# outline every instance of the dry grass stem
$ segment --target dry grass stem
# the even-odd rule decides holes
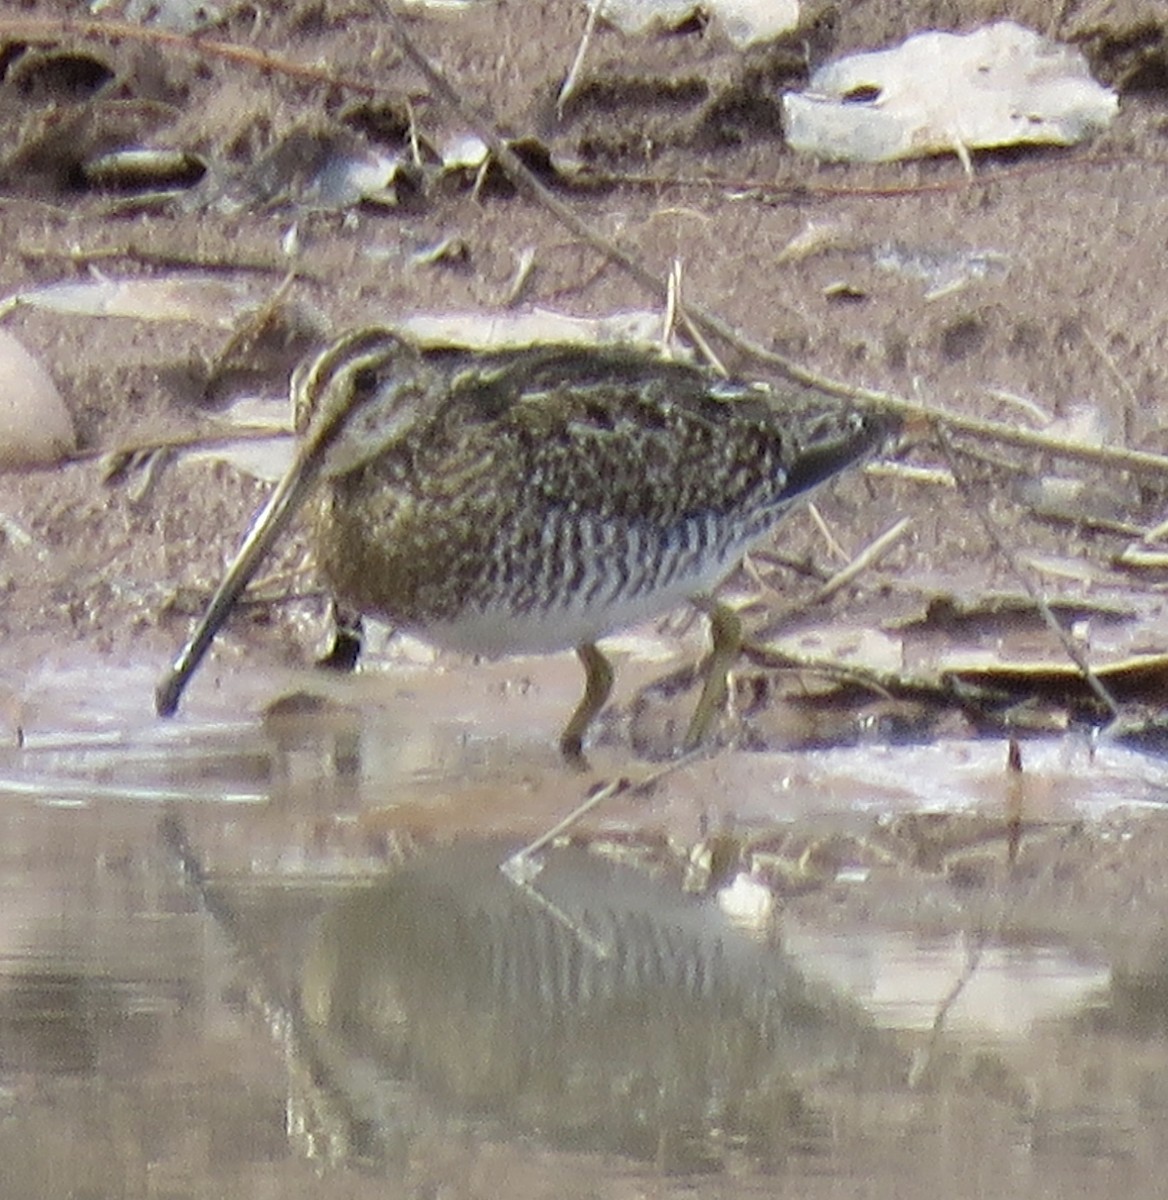
[[[1119,714],[1119,705],[1088,662],[1083,650],[1054,614],[1048,602],[1019,560],[1018,555],[1006,544],[986,509],[976,498],[969,483],[957,466],[956,453],[946,431],[939,427],[935,433],[948,460],[959,490],[966,500],[968,510],[978,519],[991,543],[1035,605],[1044,623],[1056,637],[1069,659],[1079,671],[1090,690],[1113,719]]]
[[[911,524],[911,518],[904,517],[862,549],[847,565],[826,582],[813,598],[812,603],[822,602],[853,581],[864,571],[873,565],[901,539]]]

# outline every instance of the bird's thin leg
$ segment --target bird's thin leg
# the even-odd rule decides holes
[[[693,603],[708,614],[713,647],[702,669],[705,677],[702,691],[683,743],[683,751],[692,751],[701,744],[709,730],[710,724],[725,704],[728,692],[728,673],[740,654],[743,641],[742,625],[738,615],[728,607],[706,597],[695,597]]]
[[[564,730],[560,740],[560,750],[566,760],[579,769],[587,769],[587,762],[583,754],[583,740],[589,727],[608,699],[613,683],[613,669],[604,654],[591,642],[577,647],[576,653],[585,671],[585,691],[581,700]]]
[[[349,673],[355,669],[363,648],[363,626],[360,614],[341,605],[334,598],[330,603],[330,619],[333,626],[331,648],[317,661],[316,666],[342,673]]]

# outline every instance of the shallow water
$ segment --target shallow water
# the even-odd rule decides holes
[[[647,795],[624,795],[588,818],[574,844],[553,848],[528,892],[505,880],[496,864],[580,799],[592,782],[563,771],[548,744],[565,667],[555,662],[500,698],[484,733],[459,714],[457,698],[492,685],[491,669],[404,678],[411,714],[363,703],[253,721],[206,702],[178,723],[142,717],[147,675],[107,676],[98,695],[60,678],[43,692],[23,746],[0,753],[0,1153],[7,1197],[461,1196],[848,1196],[1159,1195],[1168,1135],[1168,893],[1159,878],[1168,831],[1160,812],[1167,775],[1154,760],[1071,741],[1026,745],[1024,780],[1006,778],[1000,743],[963,743],[796,754],[725,754],[675,769]],[[736,925],[718,889],[742,868],[769,882],[779,900],[772,918]],[[686,892],[685,848],[718,843],[729,858],[705,890]],[[613,745],[596,756],[599,774],[636,773]]]

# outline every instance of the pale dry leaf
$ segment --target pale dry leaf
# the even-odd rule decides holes
[[[798,0],[605,0],[601,11],[604,19],[623,33],[638,35],[676,29],[703,13],[709,15],[736,47],[743,48],[758,43],[773,40],[795,28],[799,22],[800,8]]]
[[[86,282],[61,282],[17,293],[0,302],[0,310],[23,306],[64,314],[95,317],[119,317],[156,322],[187,322],[208,327],[233,329],[239,319],[257,308],[260,302],[248,287],[221,278],[203,275],[179,274],[149,278],[116,279],[96,274]]]
[[[782,97],[789,145],[827,160],[875,162],[955,152],[967,162],[969,149],[1028,144],[1075,144],[1107,128],[1118,110],[1117,93],[1095,82],[1082,53],[1011,22],[999,22],[962,35],[928,30],[890,49],[854,55],[824,65],[812,75],[806,92],[789,92]]]

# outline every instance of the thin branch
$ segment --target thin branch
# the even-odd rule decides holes
[[[373,98],[385,93],[385,88],[372,84],[365,84],[327,69],[304,64],[248,46],[156,28],[109,20],[77,19],[67,17],[46,19],[30,18],[0,18],[0,35],[4,40],[36,44],[53,43],[70,36],[99,41],[131,41],[180,50],[205,59],[215,58],[256,68],[264,72],[332,87],[339,87]]]
[[[947,459],[959,491],[966,502],[967,508],[979,521],[992,545],[1035,605],[1043,621],[1059,641],[1066,655],[1079,671],[1088,688],[1113,719],[1119,715],[1119,705],[1090,664],[1082,648],[1056,617],[1045,597],[1032,579],[1030,571],[1024,568],[1011,547],[1007,546],[990,516],[983,499],[974,495],[969,481],[957,465],[956,452],[945,430],[937,426],[936,437]]]
[[[811,599],[810,604],[822,602],[850,583],[859,575],[875,563],[900,540],[911,524],[911,518],[903,517],[890,528],[867,544],[848,564],[829,579]]]
[[[605,0],[591,0],[586,23],[577,51],[557,98],[557,116],[562,120],[565,106],[576,90],[586,54],[595,30],[596,23]]]

